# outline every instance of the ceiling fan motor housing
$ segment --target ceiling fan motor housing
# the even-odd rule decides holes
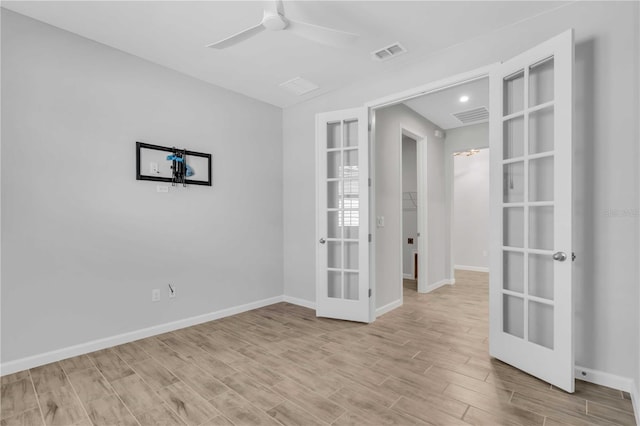
[[[285,18],[280,14],[265,10],[263,17],[262,24],[267,30],[274,31],[282,30],[286,28],[288,24]]]

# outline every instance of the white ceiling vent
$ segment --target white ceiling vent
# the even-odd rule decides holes
[[[478,108],[451,114],[456,118],[463,124],[468,124],[488,120],[489,116],[489,110],[483,106]]]
[[[379,50],[375,51],[371,53],[373,59],[380,61],[384,61],[390,59],[407,52],[407,50],[399,43],[397,42],[393,44]]]
[[[280,87],[294,94],[299,96],[310,92],[319,88],[319,86],[311,82],[300,77],[295,78],[287,81],[280,84],[279,87]]]

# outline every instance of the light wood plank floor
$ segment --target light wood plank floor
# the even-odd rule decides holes
[[[414,282],[406,281],[404,305],[368,325],[316,318],[313,310],[283,303],[2,377],[1,426],[18,425],[281,425],[399,425],[430,424],[437,425],[498,424],[547,425],[634,425],[632,405],[627,393],[578,381],[576,394],[568,394],[487,356],[487,274],[459,272],[456,286],[446,286],[428,295],[416,294]]]

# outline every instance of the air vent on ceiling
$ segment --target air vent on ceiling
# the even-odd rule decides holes
[[[489,110],[483,106],[478,108],[451,114],[456,118],[463,124],[468,124],[476,122],[488,120],[489,116]]]
[[[378,50],[371,53],[373,59],[380,61],[384,61],[390,59],[407,52],[407,50],[397,42],[393,44]]]
[[[289,91],[294,94],[299,96],[310,92],[319,88],[319,86],[311,82],[300,77],[295,78],[287,81],[280,84],[279,87]]]

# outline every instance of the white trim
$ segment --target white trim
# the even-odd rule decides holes
[[[316,308],[316,303],[313,301],[306,300],[285,295],[283,297],[283,302],[285,302],[304,307],[315,310]]]
[[[117,335],[95,340],[12,361],[0,364],[1,376],[32,368],[76,356],[115,346],[164,333],[199,324],[234,315],[284,301],[285,296],[280,296],[264,299],[249,303],[175,321]]]
[[[402,298],[396,300],[381,307],[376,309],[376,316],[380,316],[393,310],[402,306],[403,302]]]
[[[640,425],[640,396],[636,387],[633,379],[583,367],[576,365],[575,368],[575,378],[587,382],[627,392],[631,395],[636,423]]]
[[[409,274],[403,273],[403,278],[406,279],[414,279],[416,278],[412,275],[414,274]]]
[[[634,391],[634,384],[633,379],[604,372],[583,367],[576,365],[575,368],[575,375],[576,379],[595,384],[627,392],[633,395]]]
[[[482,67],[466,72],[454,75],[397,93],[365,103],[365,106],[375,109],[388,106],[437,91],[487,77],[493,67],[500,63],[499,62],[486,66]]]
[[[426,214],[427,208],[427,190],[425,184],[426,180],[427,162],[426,158],[427,148],[427,136],[406,125],[401,122],[399,125],[399,173],[400,195],[399,216],[401,219],[400,252],[401,258],[400,269],[402,273],[404,258],[404,238],[403,201],[402,197],[403,189],[403,136],[406,136],[416,141],[416,174],[418,198],[417,216],[417,241],[418,249],[413,251],[411,256],[412,266],[412,271],[415,271],[414,253],[424,253],[418,256],[418,268],[419,274],[417,286],[419,292],[427,278],[428,273],[427,268],[428,253],[426,244],[428,240],[428,231]],[[404,289],[402,279],[400,282],[400,289],[401,299],[404,295]]]
[[[489,272],[489,268],[487,267],[476,266],[460,265],[456,265],[455,264],[454,269],[459,270],[471,271],[480,272]]]
[[[428,293],[433,291],[445,285],[453,285],[456,281],[452,279],[444,279],[442,280],[437,282],[433,284],[427,286],[425,290],[426,290],[425,293]]]

